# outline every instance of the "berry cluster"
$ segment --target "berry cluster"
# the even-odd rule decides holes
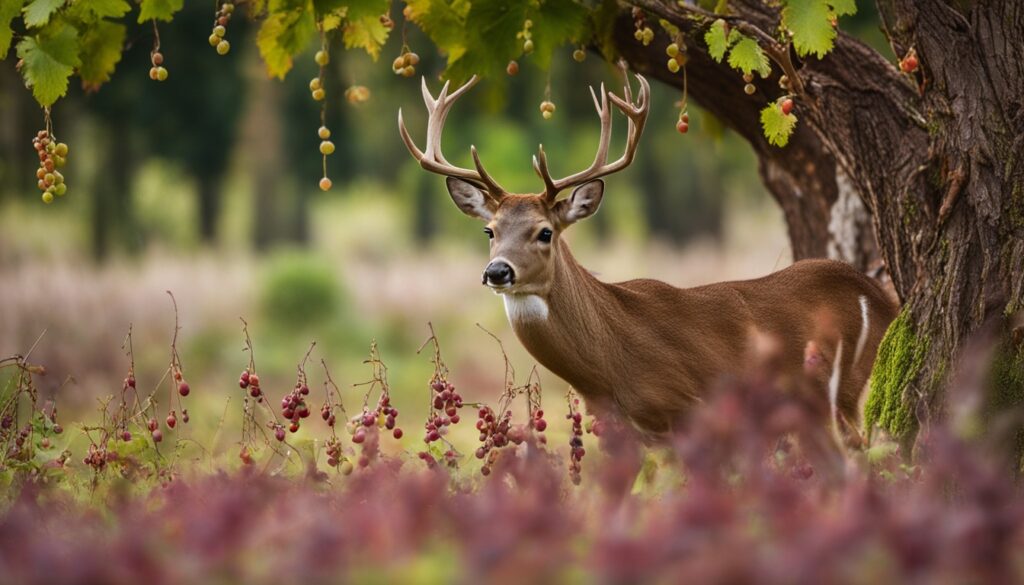
[[[635,30],[634,34],[634,38],[645,46],[647,46],[654,40],[654,32],[646,23],[646,17],[642,9],[635,6],[632,10],[632,14],[634,21]]]
[[[680,112],[679,118],[676,125],[676,128],[679,133],[684,134],[688,132],[689,126],[689,117],[684,107]]]
[[[569,476],[574,485],[579,485],[581,480],[581,461],[585,454],[585,450],[583,447],[582,436],[584,431],[582,423],[582,414],[578,411],[579,403],[579,399],[574,397],[570,392],[568,397],[569,411],[565,417],[572,422],[572,436],[569,441],[570,451]]]
[[[555,103],[547,99],[542,101],[540,105],[540,110],[542,117],[546,120],[551,119],[556,109]]]
[[[150,418],[147,422],[147,427],[151,434],[152,439],[156,443],[162,442],[163,438],[163,434],[159,427],[157,420],[154,418]]]
[[[318,130],[318,136],[321,140],[319,147],[319,151],[323,157],[324,174],[319,183],[320,190],[327,191],[332,187],[332,180],[326,176],[326,157],[335,152],[335,146],[333,142],[329,140],[331,133],[329,129],[325,126],[321,126]]]
[[[230,43],[224,39],[226,32],[226,27],[234,10],[234,5],[228,1],[219,6],[215,16],[212,32],[208,39],[209,44],[214,47],[219,55],[226,55],[230,50]]]
[[[447,428],[452,424],[456,424],[461,420],[457,410],[463,406],[463,399],[451,383],[444,379],[436,378],[429,384],[434,395],[431,404],[431,410],[424,426],[425,430],[424,442],[431,443],[440,440],[441,436],[446,434]]]
[[[163,66],[164,58],[163,54],[159,50],[154,50],[151,54],[151,68],[149,71],[149,76],[151,80],[164,82],[168,76],[168,70]]]
[[[531,30],[533,26],[532,20],[526,19],[523,25],[523,29],[517,33],[517,39],[523,40],[522,49],[524,53],[529,54],[533,52],[534,48],[534,43],[532,39],[532,34]]]
[[[341,444],[337,437],[331,437],[326,444],[327,464],[332,467],[336,467],[342,475],[350,475],[354,469],[353,465],[349,459],[343,455]]]
[[[743,80],[745,84],[743,90],[748,95],[753,95],[756,91],[756,86],[753,85],[753,73],[745,73],[743,76]]]
[[[679,42],[674,42],[667,45],[666,52],[669,58],[667,62],[667,67],[670,72],[675,73],[679,72],[682,67],[686,65],[687,57],[685,50],[685,45],[680,46]]]
[[[48,130],[40,130],[33,139],[33,147],[37,152],[39,160],[39,168],[37,172],[38,186],[42,193],[42,199],[44,203],[51,204],[55,196],[63,196],[67,189],[63,176],[57,169],[64,167],[66,163],[66,157],[68,153],[68,145],[62,142],[56,142]]]
[[[249,395],[257,400],[257,402],[262,402],[263,396],[260,384],[260,380],[258,375],[254,373],[250,373],[250,369],[246,368],[240,375],[239,382],[239,387],[244,390],[248,390]]]
[[[368,87],[361,85],[354,85],[346,89],[344,96],[349,103],[355,105],[361,104],[369,101],[371,94]]]
[[[417,53],[411,52],[407,46],[403,46],[401,54],[393,60],[392,67],[393,71],[396,75],[400,75],[407,78],[415,75],[416,71],[415,66],[421,61]]]
[[[312,98],[316,101],[323,101],[326,97],[326,93],[323,87],[322,76],[318,76],[311,79],[309,86]]]
[[[283,417],[290,422],[289,431],[293,433],[297,432],[300,427],[300,420],[309,416],[310,411],[305,401],[305,397],[309,394],[310,390],[304,380],[300,379],[292,390],[281,399],[281,413]]]
[[[116,452],[108,451],[105,446],[94,444],[90,444],[87,455],[83,459],[83,463],[88,466],[93,468],[94,472],[102,472],[106,467],[109,462],[113,462],[117,457]]]
[[[476,427],[480,432],[479,440],[483,444],[474,452],[477,458],[485,461],[480,473],[486,476],[490,474],[492,467],[498,456],[498,449],[511,445],[519,445],[526,439],[527,433],[522,424],[513,425],[511,421],[512,411],[507,409],[499,418],[491,407],[484,405],[479,408]],[[540,418],[541,426],[545,427],[546,423]],[[539,411],[541,418],[544,412]],[[531,428],[535,426],[531,420]]]

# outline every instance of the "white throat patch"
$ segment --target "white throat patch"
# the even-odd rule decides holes
[[[510,323],[514,325],[516,322],[541,321],[546,320],[548,316],[549,310],[548,306],[544,299],[537,295],[525,294],[504,294],[503,297],[506,313]]]

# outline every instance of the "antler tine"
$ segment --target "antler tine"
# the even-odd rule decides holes
[[[546,155],[541,143],[538,148],[538,154],[533,156],[533,165],[535,170],[545,183],[545,196],[549,201],[553,201],[557,196],[559,191],[550,175],[547,165]]]
[[[498,184],[485,170],[478,155],[475,145],[471,145],[471,154],[476,168],[480,178],[488,189],[488,191],[496,195],[504,194],[504,190]]]
[[[451,165],[443,154],[441,146],[441,139],[446,118],[454,102],[478,82],[477,75],[473,77],[449,95],[450,82],[445,83],[436,98],[429,91],[425,78],[421,78],[421,88],[425,105],[428,113],[427,126],[427,141],[423,152],[416,146],[409,133],[400,110],[398,117],[400,135],[410,153],[424,169],[435,173],[464,179],[485,187],[489,195],[495,198],[501,198],[505,193],[504,189],[485,171],[474,146],[471,149],[476,171]]]
[[[412,156],[418,161],[422,160],[424,153],[420,151],[413,141],[404,123],[401,107],[398,112],[398,121],[400,134],[403,141]]]

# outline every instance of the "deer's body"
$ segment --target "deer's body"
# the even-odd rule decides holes
[[[602,125],[597,155],[589,168],[558,180],[551,178],[542,147],[533,163],[546,188],[539,194],[509,194],[486,173],[474,148],[472,152],[476,170],[454,167],[441,153],[441,133],[452,103],[475,83],[475,78],[449,95],[447,83],[436,99],[422,83],[428,114],[426,148],[421,151],[413,142],[399,112],[400,133],[407,147],[424,169],[446,176],[449,193],[462,212],[485,222],[490,242],[490,261],[484,271],[483,283],[503,296],[511,325],[527,350],[542,364],[576,388],[594,411],[613,409],[647,434],[665,433],[714,386],[717,379],[747,369],[756,340],[770,340],[781,376],[811,378],[829,401],[835,431],[841,421],[856,422],[858,401],[885,329],[895,316],[895,307],[876,283],[845,264],[827,260],[804,261],[763,278],[680,289],[655,280],[637,280],[612,284],[600,282],[577,263],[561,235],[569,226],[596,213],[605,194],[602,177],[627,167],[633,159],[649,110],[649,85],[639,76],[641,91],[635,102],[627,83],[623,99],[603,89],[592,97]],[[612,105],[629,119],[625,152],[615,161],[608,163]],[[573,187],[571,197],[558,199],[560,192]]]
[[[828,394],[839,338],[845,348],[838,367],[837,408],[846,421],[856,421],[859,396],[868,378],[878,345],[896,310],[878,285],[843,262],[809,259],[762,278],[681,289],[656,280],[641,279],[618,283],[603,283],[577,263],[563,240],[558,243],[555,277],[547,295],[504,295],[510,323],[520,341],[533,357],[580,392],[593,410],[615,409],[647,433],[659,433],[668,430],[723,377],[743,372],[757,334],[777,339],[783,375],[804,376],[807,343],[815,342],[829,366],[824,379],[816,380],[824,396]],[[835,327],[822,328],[822,320],[831,320]]]

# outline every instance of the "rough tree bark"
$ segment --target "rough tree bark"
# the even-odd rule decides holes
[[[785,212],[795,257],[824,256],[831,251],[857,256],[880,251],[903,307],[880,349],[865,415],[867,424],[877,424],[909,444],[925,418],[942,411],[941,393],[967,340],[987,322],[1001,322],[1005,340],[993,376],[1001,385],[1002,405],[1024,404],[1024,353],[1012,317],[1024,308],[1024,17],[1024,3],[995,0],[949,4],[940,0],[880,0],[879,10],[895,54],[902,55],[914,47],[922,65],[914,75],[901,74],[892,62],[862,43],[840,32],[834,50],[823,59],[792,60],[804,86],[797,98],[798,129],[785,149],[769,146],[761,134],[757,111],[781,94],[776,76],[758,82],[754,96],[744,95],[738,74],[709,59],[701,36],[710,20],[674,3],[639,0],[632,3],[679,26],[687,37],[689,96],[749,141],[760,159],[761,177]],[[644,48],[632,39],[632,18],[624,13],[614,31],[617,48],[635,69],[679,87],[683,81],[664,67],[666,39]],[[779,22],[778,10],[758,0],[730,0],[732,24],[755,26],[774,38]]]

